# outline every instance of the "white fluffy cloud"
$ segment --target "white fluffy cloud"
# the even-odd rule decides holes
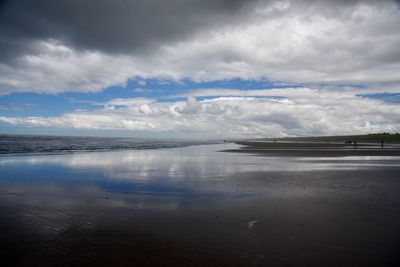
[[[164,42],[159,42],[149,50],[130,50],[126,48],[120,51],[110,51],[88,46],[78,47],[55,37],[51,39],[38,39],[32,42],[26,42],[32,47],[17,55],[10,61],[0,62],[0,94],[25,91],[51,93],[70,91],[92,92],[101,90],[112,85],[124,85],[128,79],[137,77],[175,79],[188,78],[197,81],[205,81],[235,78],[252,79],[265,79],[288,82],[341,84],[346,83],[400,83],[400,27],[400,9],[395,1],[356,1],[337,4],[330,1],[260,1],[259,5],[253,5],[239,12],[237,21],[206,27],[189,35]],[[138,36],[130,36],[133,41]],[[112,43],[109,39],[106,43]]]
[[[344,8],[341,15],[333,16],[317,13],[312,9],[291,7],[288,1],[283,16],[272,17],[274,10],[266,11],[263,19],[246,25],[242,25],[174,45],[169,46],[164,48],[164,58],[171,60],[178,76],[187,76],[199,81],[203,80],[222,79],[239,77],[247,79],[257,79],[264,77],[274,80],[311,83],[344,83],[399,82],[400,56],[397,49],[400,45],[400,29],[393,25],[400,25],[400,15],[399,10],[394,3],[371,4],[361,3],[348,10]]]
[[[240,90],[236,91],[236,96],[217,96],[216,88],[212,97],[199,101],[191,95],[186,101],[157,102],[151,99],[116,99],[105,102],[102,108],[92,111],[78,111],[67,113],[58,117],[22,117],[18,118],[0,117],[0,121],[4,123],[32,127],[85,129],[98,130],[114,130],[156,132],[161,136],[166,133],[181,133],[187,136],[209,138],[248,137],[272,137],[296,135],[345,134],[380,132],[384,131],[393,132],[400,132],[400,106],[396,104],[358,96],[353,93],[344,94],[335,90],[320,90],[308,88],[288,88],[290,89],[258,90],[257,94],[264,97],[245,96],[246,94],[239,95]],[[267,96],[278,96],[282,98],[272,98]],[[220,90],[220,95],[224,94],[225,90]]]
[[[119,85],[123,86],[127,80],[135,74],[131,69],[135,69],[133,61],[128,57],[116,56],[111,56],[92,51],[88,51],[80,52],[68,47],[53,40],[41,41],[36,44],[40,52],[37,54],[24,55],[18,58],[19,66],[15,68],[0,63],[0,92],[5,93],[28,91],[42,93],[56,93],[68,91],[89,92],[98,91],[111,85]]]

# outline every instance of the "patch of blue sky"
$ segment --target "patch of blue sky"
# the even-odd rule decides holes
[[[247,98],[258,99],[266,99],[277,100],[286,99],[286,97],[280,96],[243,96]],[[164,99],[159,102],[168,101],[168,102],[171,101],[171,102],[178,101],[186,101],[187,99],[187,97],[173,97],[165,99]],[[197,96],[195,97],[197,101],[209,100],[214,99],[219,96]],[[234,95],[232,96],[220,96],[223,97],[239,97],[241,96]]]
[[[178,81],[170,80],[148,79],[133,79],[128,81],[125,86],[111,86],[101,91],[90,93],[73,92],[61,93],[56,95],[33,93],[17,93],[6,95],[0,97],[0,112],[2,116],[13,117],[40,116],[58,116],[70,111],[79,110],[90,110],[99,109],[103,103],[116,98],[150,98],[162,102],[186,100],[186,97],[171,97],[175,95],[181,95],[187,92],[199,89],[210,89],[214,88],[223,89],[255,90],[276,88],[295,87],[301,87],[304,85],[284,82],[271,82],[267,80],[250,80],[236,79],[205,82],[196,82],[189,79],[185,79]],[[386,102],[399,103],[400,99],[399,94],[386,94],[375,94],[361,95],[359,96],[374,98],[382,100]],[[335,85],[335,87],[346,87],[350,86],[354,88],[361,87],[364,85],[346,85]],[[209,96],[196,97],[199,101],[214,98]],[[282,99],[278,96],[269,98],[273,99]],[[323,88],[324,84],[319,86]]]
[[[93,109],[94,107],[91,103],[83,101],[84,102],[75,101],[74,94],[68,93],[64,93],[56,95],[29,93],[17,93],[8,95],[0,97],[0,111],[3,116],[23,117],[30,116],[55,116],[60,115],[68,111],[79,109]],[[80,95],[79,97],[76,99],[80,99]]]
[[[378,99],[385,102],[392,103],[400,103],[400,93],[377,93],[373,94],[362,94],[356,95],[362,97],[369,98]]]
[[[271,82],[264,80],[250,80],[236,79],[205,82],[197,82],[187,79],[179,81],[159,80],[136,81],[134,80],[130,81],[127,86],[131,91],[135,93],[135,97],[143,97],[156,99],[161,102],[177,101],[187,99],[184,97],[171,97],[171,96],[183,94],[198,89],[212,89],[216,88],[221,89],[257,90],[266,89],[292,87],[302,87],[298,84],[279,82]],[[215,97],[202,96],[204,97],[195,97],[199,100],[202,100]]]
[[[103,104],[111,99],[120,98],[150,98],[162,102],[186,101],[185,93],[201,89],[225,89],[254,90],[293,87],[308,87],[325,88],[328,90],[331,88],[363,88],[363,85],[322,85],[316,86],[278,82],[270,82],[263,80],[246,80],[238,79],[209,82],[196,82],[189,80],[178,81],[150,79],[146,80],[140,79],[134,79],[127,82],[126,86],[112,86],[98,92],[89,93],[73,92],[61,93],[56,95],[36,93],[16,93],[0,96],[0,116],[11,117],[25,117],[40,116],[45,117],[60,116],[65,113],[77,110],[94,110],[101,109]],[[100,136],[114,136],[139,137],[143,136],[152,137],[158,137],[157,133],[139,132],[123,132],[116,130],[99,131],[95,130],[86,130],[82,129],[78,132],[73,129],[39,128],[7,124],[3,122],[0,125],[0,133],[21,134],[73,135]],[[377,99],[385,102],[399,104],[400,102],[400,93],[366,93],[357,95],[361,97]],[[280,96],[251,96],[251,94],[245,94],[249,97],[260,98],[266,98],[278,100],[285,98]],[[199,96],[195,98],[199,101],[211,99],[219,96]],[[166,133],[164,137],[177,137],[175,133]],[[382,122],[374,122],[378,124],[385,124]]]
[[[314,84],[309,87],[324,88],[340,88],[344,89],[349,88],[357,88],[361,89],[363,88],[367,88],[368,86],[364,84],[342,84],[338,83],[340,84]]]
[[[101,104],[115,98],[151,98],[161,102],[167,101],[180,100],[179,98],[172,98],[169,96],[180,94],[198,89],[216,88],[225,89],[257,90],[261,89],[291,87],[297,87],[301,85],[282,82],[270,82],[266,80],[250,80],[236,79],[206,82],[197,82],[187,79],[178,81],[168,80],[149,79],[145,80],[141,79],[133,79],[128,81],[125,86],[111,86],[101,91],[92,93],[70,92],[55,95],[39,93],[17,93],[6,95],[0,97],[0,111],[3,116],[17,117],[36,116],[58,116],[66,112],[80,109],[87,110],[98,109]],[[208,99],[206,97],[199,97],[198,100]]]

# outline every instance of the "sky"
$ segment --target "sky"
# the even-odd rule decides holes
[[[400,2],[392,0],[340,0],[336,1],[318,0],[249,0],[245,1],[235,0],[50,0],[0,0],[0,133],[7,134],[81,135],[168,138],[197,138],[214,139],[359,134],[400,131]]]

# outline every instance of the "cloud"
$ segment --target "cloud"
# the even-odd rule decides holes
[[[45,0],[31,1],[19,0],[0,2],[0,94],[24,91],[46,93],[56,93],[69,91],[96,92],[113,85],[124,86],[129,79],[159,78],[177,80],[186,78],[200,82],[235,78],[252,79],[267,79],[275,81],[311,84],[321,83],[340,84],[347,83],[376,84],[399,83],[400,55],[399,49],[400,43],[400,8],[396,1],[332,1],[312,0],[250,1],[204,0],[184,1],[180,0],[166,1],[153,0],[145,1],[118,0],[114,1],[56,1]]]
[[[19,0],[15,1],[3,1],[0,10],[1,14],[2,42],[3,49],[9,54],[12,49],[17,53],[28,48],[21,46],[11,47],[15,43],[20,44],[24,41],[53,39],[59,39],[68,46],[78,50],[95,50],[119,54],[127,52],[145,51],[166,43],[184,39],[196,32],[226,24],[232,24],[239,18],[244,18],[249,15],[248,10],[258,1],[205,0],[193,0],[189,1],[175,0],[167,1],[153,0],[141,1],[119,0],[112,1],[104,0],[88,0],[84,1],[74,0],[63,0],[55,2],[50,0],[40,0],[33,2],[26,0]]]
[[[327,14],[323,12],[330,6],[318,2],[308,8],[289,5],[283,15],[271,18],[267,16],[254,23],[246,24],[219,32],[215,32],[212,36],[194,39],[166,48],[165,57],[171,57],[178,72],[199,81],[216,79],[215,80],[239,77],[246,79],[258,79],[263,77],[276,80],[306,83],[374,83],[399,82],[396,70],[400,69],[400,55],[397,48],[400,43],[400,32],[395,25],[400,23],[399,10],[395,4],[385,2],[380,5],[360,2],[354,5],[345,5],[333,8],[339,15]]]
[[[134,67],[132,62],[126,57],[111,56],[89,51],[79,52],[54,41],[47,41],[35,44],[41,48],[41,53],[34,55],[23,55],[18,60],[18,66],[14,67],[0,63],[0,93],[6,93],[26,91],[31,91],[41,93],[57,93],[67,91],[90,92],[97,91],[110,85],[118,85],[123,86],[130,77],[135,74],[129,70]]]
[[[139,98],[135,99],[114,99],[104,103],[102,108],[89,111],[76,111],[67,113],[57,117],[0,117],[0,122],[15,125],[30,127],[131,131],[136,132],[155,132],[162,136],[168,133],[183,134],[187,136],[206,138],[251,137],[272,137],[302,135],[352,134],[378,132],[400,132],[400,108],[398,104],[385,102],[380,100],[362,97],[350,93],[342,94],[334,90],[320,90],[309,88],[290,88],[292,89],[259,90],[258,95],[268,95],[272,92],[280,98],[246,96],[246,92],[241,96],[211,96],[203,100],[196,100],[194,96],[189,96],[187,101],[181,101],[159,102],[155,100]]]

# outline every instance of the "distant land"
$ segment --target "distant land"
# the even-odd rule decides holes
[[[400,134],[378,133],[377,134],[357,135],[335,136],[294,137],[282,138],[271,138],[257,139],[235,142],[242,146],[238,149],[228,149],[223,151],[256,154],[271,157],[335,157],[358,156],[400,156]],[[353,141],[357,141],[356,145]],[[383,144],[380,142],[383,140]]]
[[[400,143],[400,133],[394,133],[394,134],[383,132],[385,133],[377,133],[362,135],[354,135],[332,136],[320,136],[298,137],[272,138],[266,138],[262,140],[273,141],[271,140],[282,141],[295,141],[318,142],[341,142],[352,141],[357,140],[357,142],[379,142],[382,140],[389,143]]]

